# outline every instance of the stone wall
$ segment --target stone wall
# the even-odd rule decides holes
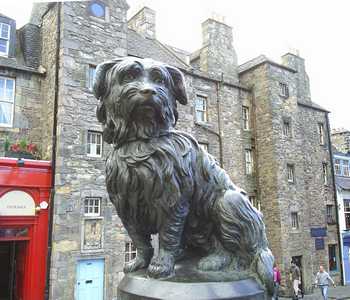
[[[108,200],[105,188],[104,161],[111,146],[104,144],[102,157],[87,157],[87,130],[102,131],[101,125],[97,121],[95,114],[97,105],[97,101],[88,86],[89,67],[114,57],[126,55],[126,11],[127,7],[124,1],[105,1],[107,13],[104,19],[97,18],[89,15],[88,2],[68,2],[62,3],[61,38],[59,84],[58,112],[57,117],[57,135],[55,203],[53,232],[50,298],[57,300],[64,299],[73,299],[76,280],[77,262],[82,259],[91,258],[103,258],[105,263],[105,299],[114,299],[117,294],[117,287],[124,264],[124,243],[128,238],[112,205]],[[84,217],[84,198],[93,196],[102,198],[101,213],[98,219],[102,229],[102,249],[91,250],[85,251],[83,245],[84,222],[92,217]]]
[[[332,131],[331,135],[332,147],[333,145],[337,152],[347,153],[350,152],[350,131],[348,130],[343,129],[340,129]]]
[[[4,148],[4,141],[9,139],[10,143],[15,143],[25,139],[28,143],[32,142],[40,147],[41,143],[41,133],[40,114],[41,106],[40,83],[42,75],[35,72],[26,72],[16,69],[11,69],[0,66],[0,76],[8,77],[15,79],[15,93],[14,108],[13,125],[11,128],[7,127],[0,127],[0,156],[4,156],[5,149]]]
[[[328,225],[326,221],[326,204],[335,205],[333,184],[331,175],[330,146],[327,140],[327,112],[313,107],[311,101],[308,107],[302,101],[309,98],[305,82],[300,82],[300,74],[271,63],[266,62],[241,74],[241,82],[253,90],[255,144],[257,156],[257,172],[258,192],[260,199],[269,241],[277,262],[280,266],[282,271],[282,285],[289,286],[288,275],[291,258],[297,256],[302,256],[303,274],[303,282],[305,291],[310,291],[314,274],[317,272],[318,266],[322,264],[328,267],[328,244],[337,244],[337,234],[335,225]],[[325,250],[315,250],[315,240],[311,237],[310,228],[327,227],[327,237],[325,237]],[[324,138],[325,144],[320,146],[318,131],[318,123],[324,124],[325,133]],[[291,216],[292,211],[298,213],[299,219],[299,228],[293,230]],[[294,165],[294,183],[288,182],[287,164]],[[288,98],[281,95],[280,83],[286,83],[290,92]],[[323,185],[323,163],[327,163],[328,171],[327,185]],[[286,120],[290,125],[290,136],[285,136],[283,132],[283,125]],[[339,281],[340,269],[332,275]]]

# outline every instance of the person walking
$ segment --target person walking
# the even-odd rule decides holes
[[[329,282],[331,282],[335,288],[335,286],[336,286],[333,280],[330,276],[324,269],[322,265],[319,267],[319,271],[316,276],[315,281],[315,285],[319,286],[322,295],[324,300],[327,300],[328,298],[328,290]]]
[[[274,288],[273,295],[272,299],[274,300],[278,300],[278,297],[279,287],[281,283],[281,274],[279,269],[276,263],[274,263],[273,272]]]
[[[298,299],[299,285],[299,284],[301,281],[300,269],[299,268],[296,264],[294,260],[291,261],[290,275],[292,283],[293,291],[293,299]]]

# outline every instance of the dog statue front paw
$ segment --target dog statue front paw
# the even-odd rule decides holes
[[[144,257],[140,256],[137,256],[136,258],[125,264],[124,269],[123,268],[124,273],[128,273],[136,271],[140,269],[146,268],[149,264],[149,260],[147,261]]]
[[[163,252],[163,253],[156,257],[152,259],[151,263],[148,267],[148,275],[153,278],[157,279],[158,278],[165,278],[174,275],[174,271],[175,259],[173,255],[169,253]]]

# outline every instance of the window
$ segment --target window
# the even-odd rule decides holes
[[[342,175],[345,176],[349,177],[349,161],[347,160],[342,160]]]
[[[91,65],[89,66],[88,77],[88,87],[91,91],[93,88],[93,82],[95,77],[96,71],[96,67]]]
[[[337,262],[336,247],[337,249],[336,244],[329,244],[328,247],[329,266],[329,271],[337,271]]]
[[[0,55],[4,55],[7,56],[9,51],[10,30],[10,26],[9,25],[4,23],[0,23]]]
[[[249,196],[249,199],[251,203],[257,210],[261,211],[261,203],[259,199],[258,200],[256,196]]]
[[[327,163],[322,163],[323,177],[323,181],[324,185],[327,185],[328,183],[328,170]]]
[[[250,149],[246,149],[245,152],[245,158],[246,174],[248,175],[253,173],[253,161],[252,150]]]
[[[333,224],[337,223],[335,221],[335,216],[334,205],[327,205],[326,208],[326,220],[328,224]]]
[[[324,145],[324,127],[322,123],[320,123],[319,122],[318,127],[319,141],[320,145]]]
[[[289,137],[291,133],[290,126],[290,122],[285,120],[284,119],[283,126],[283,134],[285,137]]]
[[[101,198],[97,197],[86,197],[84,201],[84,215],[87,216],[100,216],[101,212]]]
[[[100,18],[104,18],[105,16],[105,6],[103,4],[96,1],[94,1],[90,3],[89,8],[91,14],[95,17]]]
[[[287,98],[289,97],[289,89],[287,84],[283,83],[279,83],[280,91],[280,96]]]
[[[135,258],[136,258],[137,253],[137,249],[136,248],[132,242],[126,242],[125,245],[125,263],[129,262]]]
[[[208,152],[208,144],[206,143],[198,143],[201,148],[207,152]]]
[[[299,223],[298,214],[297,212],[293,212],[291,213],[292,227],[294,229],[298,229],[299,227]]]
[[[195,107],[196,121],[203,122],[207,122],[207,100],[205,97],[197,95],[196,98],[195,103]]]
[[[243,123],[243,129],[245,130],[249,130],[250,128],[249,119],[250,121],[249,114],[249,107],[244,106],[242,107]]]
[[[13,123],[14,105],[14,99],[15,81],[16,80],[4,77],[0,77],[0,126],[2,126],[11,127]]]
[[[95,157],[101,157],[102,151],[102,134],[98,132],[88,131],[87,142],[87,152],[88,156]]]
[[[335,159],[334,167],[335,169],[335,174],[337,175],[341,175],[340,160],[341,159]]]
[[[344,199],[344,211],[345,223],[347,231],[349,228],[350,230],[350,199]]]
[[[294,170],[294,165],[290,164],[287,164],[287,174],[288,182],[294,183],[293,182],[295,181]]]

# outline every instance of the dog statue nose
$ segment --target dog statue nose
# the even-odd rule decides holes
[[[155,95],[156,93],[156,91],[154,89],[150,88],[144,88],[140,90],[140,93],[146,96],[148,96]]]

